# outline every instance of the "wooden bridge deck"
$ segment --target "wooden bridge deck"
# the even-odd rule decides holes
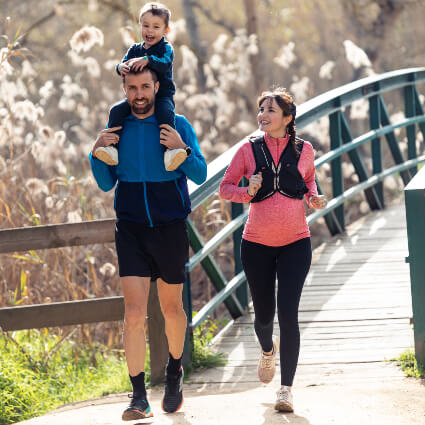
[[[348,227],[345,235],[335,237],[314,250],[312,266],[304,289],[300,308],[301,348],[297,379],[301,381],[308,377],[326,376],[328,380],[339,367],[354,378],[359,368],[369,370],[374,377],[385,367],[384,361],[397,356],[407,348],[413,346],[413,332],[410,324],[411,308],[409,266],[404,260],[408,254],[404,204],[389,207],[384,211],[372,213]],[[192,377],[191,382],[222,384],[240,382],[258,384],[256,372],[259,350],[253,327],[253,312],[251,308],[248,314],[237,320],[215,340],[216,351],[227,353],[228,361],[225,367],[205,371]],[[401,375],[394,368],[390,378]],[[389,375],[382,370],[382,375]]]
[[[185,402],[183,410],[173,415],[161,414],[162,386],[149,391],[149,399],[155,413],[155,419],[139,421],[161,425],[224,424],[276,425],[286,423],[297,425],[359,424],[402,425],[423,424],[425,416],[425,386],[414,380],[406,379],[400,369],[385,360],[393,357],[413,345],[413,333],[409,323],[411,315],[409,270],[404,258],[408,255],[403,204],[367,216],[347,229],[346,235],[332,239],[314,252],[313,265],[303,294],[300,314],[301,326],[301,356],[295,382],[295,414],[276,414],[272,404],[280,381],[278,372],[271,385],[260,384],[255,373],[259,351],[252,324],[252,311],[232,324],[216,338],[215,349],[228,354],[228,362],[226,366],[194,373],[185,385]],[[110,425],[121,423],[120,416],[129,401],[126,394],[66,406],[48,415],[21,423],[28,425]]]

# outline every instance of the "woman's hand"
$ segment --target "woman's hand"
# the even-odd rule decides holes
[[[312,195],[309,199],[309,203],[314,209],[318,209],[320,210],[325,208],[327,204],[327,200],[326,200],[325,196],[321,195]]]
[[[249,180],[249,184],[248,189],[247,191],[249,196],[254,197],[260,188],[262,184],[262,180],[263,180],[261,171],[258,174],[252,175],[250,179]]]

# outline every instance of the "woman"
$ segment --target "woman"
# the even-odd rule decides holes
[[[295,127],[296,107],[290,94],[280,87],[272,92],[264,92],[258,100],[258,124],[264,135],[247,141],[237,152],[227,170],[220,187],[220,197],[235,202],[251,202],[248,219],[244,231],[241,246],[242,262],[250,289],[255,313],[254,328],[262,349],[258,366],[258,375],[261,382],[270,383],[275,375],[275,358],[280,347],[281,386],[277,393],[275,409],[281,411],[293,411],[293,398],[291,390],[299,356],[300,337],[298,321],[298,309],[302,290],[311,262],[310,234],[305,215],[305,209],[302,200],[305,196],[308,205],[316,209],[322,209],[327,205],[324,196],[318,196],[315,181],[314,152],[311,143],[296,138]],[[275,282],[278,278],[277,305],[280,337],[273,337],[273,327],[276,305]],[[243,176],[249,179],[249,188],[237,186]]]

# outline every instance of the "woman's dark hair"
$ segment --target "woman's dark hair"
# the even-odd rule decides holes
[[[284,88],[279,87],[271,91],[266,91],[261,94],[257,100],[258,107],[260,107],[264,101],[268,99],[275,100],[278,105],[282,110],[284,116],[292,115],[292,120],[288,123],[287,128],[287,132],[290,136],[289,141],[292,145],[297,156],[299,156],[299,152],[296,148],[296,129],[295,124],[296,110],[296,106],[294,102],[291,94]]]
[[[139,22],[140,22],[143,15],[149,12],[153,14],[152,15],[156,16],[160,16],[164,21],[166,28],[168,28],[171,15],[170,9],[167,8],[164,4],[157,2],[152,2],[145,4],[142,8],[139,15]]]

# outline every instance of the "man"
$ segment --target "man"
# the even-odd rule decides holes
[[[113,133],[117,127],[101,131],[90,155],[92,171],[99,187],[104,191],[110,191],[117,182],[114,205],[117,217],[115,236],[120,278],[125,304],[124,333],[124,346],[130,378],[133,388],[132,400],[122,416],[123,420],[135,420],[153,416],[147,399],[144,378],[144,369],[146,344],[144,331],[150,280],[157,280],[158,294],[161,308],[165,321],[165,328],[169,349],[169,358],[166,368],[166,383],[162,407],[167,413],[175,412],[181,407],[183,400],[182,388],[183,374],[181,363],[187,321],[182,302],[182,292],[189,246],[185,217],[191,212],[187,183],[187,177],[199,185],[206,180],[207,166],[199,148],[195,132],[185,117],[176,115],[176,130],[165,124],[159,129],[155,116],[155,96],[159,87],[155,71],[145,67],[141,72],[131,71],[123,78],[123,88],[132,112],[125,120],[121,137]],[[170,149],[185,149],[188,157],[176,171],[165,171],[162,145]],[[120,163],[116,166],[110,166],[95,158],[94,153],[98,147],[116,144],[118,141]]]

